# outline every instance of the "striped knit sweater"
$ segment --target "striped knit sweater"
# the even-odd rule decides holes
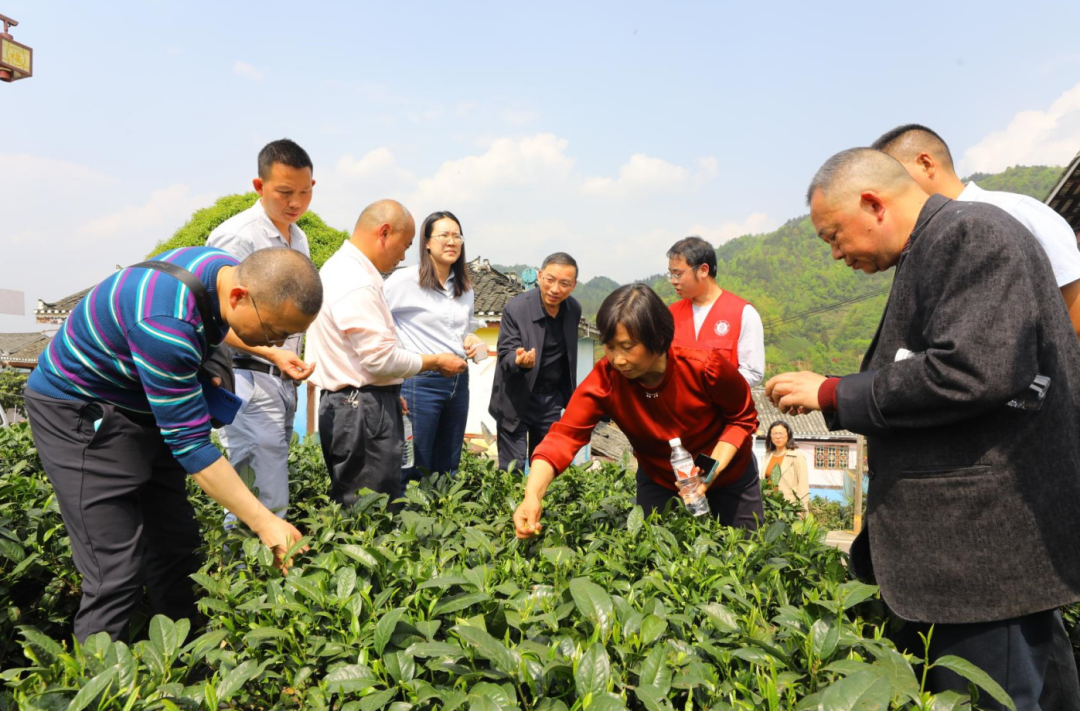
[[[118,271],[95,287],[75,308],[41,356],[27,386],[38,393],[54,398],[105,402],[134,414],[152,415],[172,453],[188,473],[197,473],[216,461],[221,455],[210,439],[210,417],[197,376],[204,354],[221,344],[206,342],[202,319],[190,290],[174,277],[155,270],[130,268]],[[154,257],[158,260],[171,262],[191,271],[207,286],[223,338],[229,329],[219,314],[216,281],[220,268],[239,264],[235,258],[220,250],[209,248],[181,248]]]

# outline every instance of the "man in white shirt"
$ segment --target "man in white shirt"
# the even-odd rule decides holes
[[[384,292],[383,273],[390,273],[403,258],[415,236],[416,228],[413,217],[399,202],[383,199],[363,209],[351,237],[320,269],[324,292],[323,306],[307,335],[307,358],[319,364],[311,379],[321,390],[318,419],[321,448],[332,480],[330,498],[347,506],[355,503],[358,489],[367,488],[396,498],[401,490],[403,424],[400,392],[402,380],[423,371],[434,370],[448,377],[465,371],[466,362],[454,353],[418,354],[402,349]]]
[[[296,382],[306,379],[314,369],[298,356],[303,335],[296,334],[273,346],[251,347],[230,333],[226,341],[234,350],[235,391],[246,402],[231,424],[219,431],[231,463],[239,471],[249,466],[254,472],[259,501],[283,518],[289,502],[288,456],[296,410]],[[312,161],[304,149],[288,138],[268,143],[258,155],[258,175],[252,183],[260,198],[250,208],[228,219],[211,232],[206,246],[222,249],[241,261],[257,250],[275,247],[289,248],[311,258],[306,234],[295,223],[305,214],[311,201],[314,186]],[[226,517],[226,525],[235,519],[230,512]]]
[[[759,314],[751,304],[731,293],[720,288],[716,282],[717,262],[714,247],[701,237],[691,236],[676,242],[668,251],[668,277],[680,299],[670,306],[675,322],[675,344],[704,349],[718,349],[727,360],[736,366],[752,388],[762,382],[765,366],[765,354],[763,324]]]
[[[924,191],[931,195],[940,194],[955,200],[990,203],[1007,212],[1028,228],[1042,246],[1052,265],[1056,281],[1066,303],[1074,329],[1080,338],[1080,252],[1074,232],[1065,220],[1049,206],[1033,198],[1013,193],[984,190],[972,182],[965,185],[956,175],[950,149],[942,138],[929,128],[916,124],[908,124],[894,129],[881,136],[872,146],[895,158],[903,165]]]

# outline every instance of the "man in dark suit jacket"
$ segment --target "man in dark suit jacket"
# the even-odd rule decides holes
[[[808,191],[813,225],[836,259],[868,273],[897,268],[888,304],[859,373],[834,379],[807,372],[777,375],[765,390],[784,413],[818,409],[830,415],[830,425],[867,435],[870,475],[866,528],[852,547],[853,573],[875,576],[883,598],[911,631],[927,632],[934,623],[931,658],[954,653],[985,669],[1013,698],[1018,709],[1037,709],[1053,643],[1054,608],[1080,600],[1080,439],[1080,350],[1046,255],[1027,229],[998,207],[926,195],[895,159],[870,149],[852,149],[834,156],[820,169]],[[940,668],[930,670],[931,689],[966,689],[959,678]],[[911,634],[912,652],[923,655],[922,644]],[[984,697],[979,707],[999,708]]]
[[[515,296],[504,308],[498,341],[498,361],[489,408],[490,414],[496,419],[500,468],[507,469],[514,460],[522,471],[534,450],[560,415],[576,386],[577,352],[577,331],[582,312],[580,304],[571,297],[577,278],[577,263],[571,256],[561,252],[550,255],[544,260],[538,278],[537,288]]]

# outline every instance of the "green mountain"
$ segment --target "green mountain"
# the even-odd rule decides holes
[[[793,368],[840,374],[855,371],[868,346],[885,305],[893,273],[873,275],[859,274],[832,260],[828,250],[817,237],[807,216],[800,216],[767,234],[745,235],[718,247],[718,284],[755,304],[765,324],[767,376]],[[1042,200],[1059,178],[1063,168],[1042,166],[1027,167],[1017,166],[996,174],[974,174],[964,180],[976,180],[982,188],[1027,194]],[[593,318],[603,299],[617,284],[606,277],[597,277],[575,289],[575,295],[583,304],[585,317]],[[643,278],[669,303],[675,300],[674,291],[664,275],[658,274]]]

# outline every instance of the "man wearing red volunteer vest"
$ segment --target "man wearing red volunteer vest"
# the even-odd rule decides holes
[[[675,319],[675,344],[708,350],[716,349],[737,368],[751,387],[759,385],[764,377],[765,353],[762,321],[756,309],[743,299],[719,287],[716,282],[717,268],[716,254],[712,245],[700,237],[692,236],[676,242],[667,253],[669,264],[668,277],[680,299],[669,307]]]

